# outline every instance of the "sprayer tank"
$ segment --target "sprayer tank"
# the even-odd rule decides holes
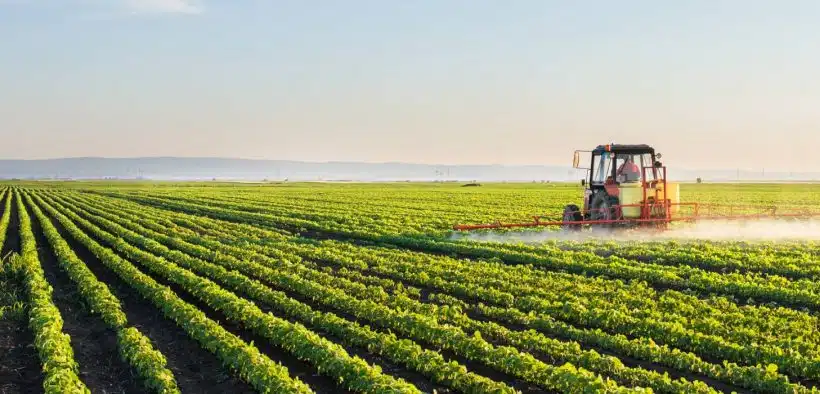
[[[641,217],[641,206],[637,206],[643,202],[643,191],[641,183],[624,183],[619,186],[619,196],[623,217],[627,219],[636,219]],[[680,196],[679,198],[680,184],[667,181],[665,191],[663,183],[659,183],[654,187],[647,187],[645,196],[655,198],[656,192],[660,201],[667,199],[671,201],[670,211],[674,215],[679,209]],[[659,211],[654,214],[662,214],[664,208],[658,207]]]

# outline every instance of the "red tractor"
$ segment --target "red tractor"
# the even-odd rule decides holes
[[[667,181],[667,168],[660,163],[661,155],[648,145],[630,145],[611,144],[601,145],[590,151],[575,151],[573,168],[587,170],[587,177],[581,182],[584,186],[583,207],[571,203],[565,206],[562,219],[558,221],[548,215],[533,216],[533,221],[521,223],[464,224],[453,226],[456,231],[524,227],[559,226],[567,230],[577,230],[596,227],[615,228],[626,228],[645,227],[665,229],[673,222],[690,222],[702,220],[722,220],[778,218],[806,219],[820,216],[817,210],[812,211],[804,207],[794,208],[705,204],[680,201],[680,183]],[[582,167],[581,153],[590,153],[589,167]]]

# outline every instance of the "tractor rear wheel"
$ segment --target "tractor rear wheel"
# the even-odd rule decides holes
[[[618,198],[609,195],[605,192],[598,192],[593,197],[590,204],[591,208],[590,213],[590,220],[597,221],[604,221],[617,220],[621,219],[618,208],[619,202]],[[595,227],[600,227],[605,228],[614,227],[616,223],[605,223],[603,224],[596,224]]]
[[[564,208],[563,217],[563,223],[572,222],[578,222],[583,221],[583,216],[578,206],[574,204],[569,204]],[[581,230],[581,224],[563,224],[562,229],[569,231],[577,231]]]

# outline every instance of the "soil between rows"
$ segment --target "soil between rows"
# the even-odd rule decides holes
[[[19,222],[18,211],[15,205],[15,201],[13,200],[10,207],[10,221],[5,240],[2,246],[2,251],[0,251],[0,257],[7,258],[12,253],[20,253],[21,250],[20,245]],[[12,194],[8,193],[6,198],[12,198]],[[1,210],[4,205],[0,205],[0,210]],[[5,204],[4,200],[1,204]]]
[[[27,393],[43,393],[43,379],[37,354],[33,344],[34,339],[24,319],[15,320],[5,319],[0,319],[0,393],[6,394]]]

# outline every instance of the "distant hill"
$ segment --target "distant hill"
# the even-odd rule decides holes
[[[430,181],[434,180],[479,181],[577,181],[584,177],[584,171],[561,166],[454,165],[436,165],[404,163],[311,162],[220,158],[196,158],[159,157],[155,158],[70,158],[35,160],[0,160],[0,179],[102,179],[106,178],[127,179],[184,180],[252,180],[335,181]],[[679,180],[695,180],[698,176],[708,181],[791,180],[820,180],[820,173],[767,173],[731,170],[694,171],[670,169],[670,177]]]

